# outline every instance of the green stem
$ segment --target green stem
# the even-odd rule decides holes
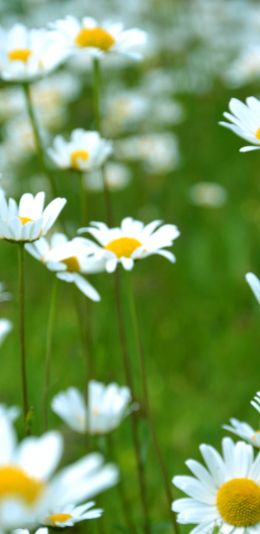
[[[117,486],[119,497],[121,501],[122,509],[125,519],[125,520],[129,533],[133,534],[137,534],[137,529],[133,521],[131,510],[131,505],[128,498],[125,488],[124,482],[121,477]],[[107,442],[110,455],[111,459],[118,464],[117,456],[115,452],[114,440],[110,433],[107,437]]]
[[[44,374],[43,397],[43,414],[44,430],[46,431],[48,428],[49,399],[50,378],[51,364],[52,351],[53,343],[53,336],[55,317],[57,297],[58,281],[55,275],[54,278],[51,294],[49,312],[48,320],[47,324],[46,341],[45,366]]]
[[[85,225],[87,222],[87,193],[85,185],[85,176],[83,172],[80,172],[80,177],[79,175],[80,183],[80,194],[81,214],[81,219],[82,225]]]
[[[143,528],[144,534],[151,534],[151,529],[149,519],[147,492],[146,485],[145,468],[142,453],[142,448],[138,428],[138,418],[137,413],[135,410],[130,416],[131,423],[133,442],[136,460],[139,483],[140,496],[144,519]],[[123,310],[121,300],[121,284],[119,271],[115,272],[115,286],[114,286],[116,310],[120,343],[121,349],[126,383],[132,393],[133,397],[135,397],[134,390],[134,384],[130,359],[128,351],[123,314]]]
[[[24,263],[24,244],[19,242],[18,249],[18,255],[19,299],[19,327],[20,349],[21,382],[22,390],[22,401],[24,422],[25,434],[28,435],[30,434],[29,416],[30,416],[28,395],[28,391],[26,357],[25,327],[25,279],[24,272],[25,274]]]
[[[51,174],[46,165],[45,158],[45,153],[42,141],[35,114],[34,109],[31,92],[31,88],[29,83],[25,83],[22,85],[24,93],[26,102],[28,116],[30,120],[34,136],[36,147],[41,164],[43,172],[47,177],[49,181],[52,194],[55,198],[57,195],[57,190],[53,175]]]
[[[95,127],[98,132],[100,132],[101,128],[100,107],[100,63],[98,58],[94,58],[93,61],[93,101],[95,116]]]
[[[135,343],[136,347],[140,370],[144,408],[151,434],[155,453],[157,458],[158,465],[160,469],[164,486],[166,496],[168,501],[169,509],[171,511],[172,501],[173,499],[167,471],[161,450],[156,430],[150,405],[149,391],[148,387],[146,366],[145,355],[141,337],[135,300],[131,277],[131,273],[127,273],[128,298],[129,308],[134,334]],[[171,512],[170,516],[172,524],[173,530],[175,534],[179,534],[179,528],[177,523],[175,514]]]

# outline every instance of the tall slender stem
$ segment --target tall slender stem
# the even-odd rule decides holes
[[[98,58],[94,58],[93,61],[93,100],[95,116],[95,127],[98,132],[100,132],[101,128],[101,121],[100,117],[101,113],[100,104],[100,63]]]
[[[129,307],[134,334],[140,369],[143,396],[144,408],[151,433],[154,449],[164,484],[165,492],[169,506],[169,510],[171,510],[172,500],[173,500],[169,480],[169,478],[161,450],[156,430],[150,405],[149,391],[148,386],[147,377],[145,356],[139,325],[138,317],[132,284],[131,273],[128,273],[127,277],[128,279],[128,295]],[[179,528],[177,523],[175,514],[171,511],[170,514],[173,530],[177,534],[179,534]]]
[[[46,342],[45,365],[44,374],[43,397],[43,416],[44,430],[48,430],[49,397],[50,378],[51,364],[52,351],[53,343],[53,336],[55,316],[56,309],[57,295],[58,281],[55,275],[54,278],[51,294],[49,312],[48,320],[47,325]]]
[[[144,518],[143,530],[145,534],[150,534],[151,530],[148,511],[148,503],[146,486],[144,462],[142,457],[140,437],[139,438],[137,413],[133,412],[131,416],[131,424],[134,448],[135,452],[137,467],[140,489],[140,495]],[[120,342],[123,360],[124,371],[126,382],[134,397],[134,384],[130,359],[128,352],[123,315],[123,311],[121,301],[121,290],[120,275],[118,271],[115,274],[115,300],[117,317]]]
[[[29,409],[28,390],[26,356],[25,324],[25,297],[24,254],[24,244],[19,242],[18,249],[18,256],[19,298],[19,327],[20,349],[21,382],[22,390],[22,400],[24,423],[25,433],[26,435],[30,434]]]
[[[118,491],[122,506],[122,510],[124,515],[126,524],[130,534],[137,534],[137,529],[133,521],[131,512],[131,508],[125,488],[124,482],[121,477],[117,486]],[[107,440],[109,452],[112,460],[118,463],[116,456],[113,437],[110,433],[107,437]]]
[[[33,105],[31,92],[31,88],[29,83],[24,83],[22,87],[24,92],[26,103],[28,115],[30,120],[34,136],[36,147],[41,164],[43,172],[47,177],[49,181],[52,194],[55,198],[57,195],[57,190],[53,175],[51,174],[46,165],[45,159],[45,155],[41,137],[38,126],[37,121],[35,114]]]

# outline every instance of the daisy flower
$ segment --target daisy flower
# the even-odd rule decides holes
[[[5,319],[0,319],[0,346],[1,346],[9,332],[12,330],[12,324],[9,320]]]
[[[94,256],[98,259],[103,259],[106,272],[114,272],[119,262],[127,270],[131,270],[134,266],[135,261],[153,255],[160,255],[172,262],[175,262],[175,257],[172,252],[165,250],[165,247],[172,246],[173,242],[180,234],[179,230],[175,225],[167,224],[161,226],[161,221],[156,220],[147,225],[140,221],[127,217],[121,222],[121,226],[117,228],[110,228],[104,223],[96,222],[92,222],[90,227],[82,228],[78,232],[88,232],[97,240],[98,244],[94,250]]]
[[[260,448],[260,431],[258,430],[253,429],[248,423],[239,421],[235,418],[231,418],[230,421],[230,425],[223,425],[223,428],[237,435],[250,443],[254,446]]]
[[[53,37],[52,32],[40,29],[27,29],[23,24],[15,24],[10,30],[0,29],[0,77],[5,80],[10,81],[18,81],[23,82],[30,81],[45,75],[57,67],[65,58],[65,53],[64,48],[60,48],[57,43],[53,41]]]
[[[56,198],[44,209],[45,193],[41,192],[34,196],[29,193],[23,194],[18,205],[12,197],[7,201],[4,194],[0,193],[0,239],[5,239],[14,242],[31,242],[35,241],[46,234],[53,225],[60,213],[66,203],[66,199],[62,198]]]
[[[251,404],[260,414],[260,391],[258,391],[255,396],[253,400],[252,399]]]
[[[257,276],[253,273],[250,272],[245,275],[246,280],[255,296],[258,302],[260,303],[260,281]]]
[[[101,517],[103,510],[101,509],[92,509],[95,504],[93,501],[79,506],[67,506],[61,509],[58,513],[52,514],[44,521],[44,524],[51,527],[65,528],[74,526],[76,524],[84,520],[88,520],[95,519]]]
[[[173,484],[187,494],[189,498],[182,498],[174,502],[172,508],[177,514],[177,521],[182,524],[193,524],[198,525],[191,530],[189,534],[213,534],[215,527],[222,534],[258,534],[260,529],[260,452],[255,459],[252,446],[241,441],[235,444],[229,437],[222,440],[223,458],[213,447],[204,444],[199,447],[207,468],[195,460],[188,460],[186,464],[194,476],[174,476]]]
[[[58,20],[50,25],[54,32],[58,43],[63,45],[64,49],[72,52],[87,51],[91,57],[99,58],[111,52],[118,53],[128,56],[134,59],[139,59],[141,56],[139,49],[146,43],[146,33],[136,28],[124,30],[122,23],[114,23],[106,22],[99,24],[95,19],[88,17],[84,17],[81,21],[73,16],[67,16],[66,18]]]
[[[0,530],[5,532],[18,528],[33,530],[39,526],[49,524],[61,526],[63,522],[73,524],[81,519],[91,519],[100,515],[100,510],[92,510],[87,515],[87,510],[93,506],[93,502],[84,504],[80,509],[77,505],[83,501],[114,485],[118,478],[117,468],[112,465],[104,465],[102,456],[95,453],[89,454],[70,466],[66,467],[55,475],[54,472],[61,458],[63,443],[60,434],[56,432],[48,432],[40,437],[27,437],[18,445],[12,421],[9,415],[0,410],[0,433],[1,437],[0,450]]]
[[[101,166],[112,152],[112,146],[110,142],[104,139],[102,139],[99,133],[94,131],[86,131],[82,129],[75,129],[72,133],[69,141],[67,141],[60,135],[56,136],[53,143],[53,146],[48,149],[49,156],[58,167],[65,169],[73,169],[79,171],[88,171]]]
[[[90,283],[86,279],[82,274],[93,274],[104,270],[104,261],[88,257],[92,254],[93,246],[92,242],[82,238],[77,237],[69,241],[65,234],[59,233],[55,233],[49,240],[42,238],[34,243],[25,245],[26,250],[35,258],[45,264],[48,269],[56,273],[57,278],[69,283],[74,283],[82,293],[94,301],[100,301],[100,295]]]
[[[81,392],[75,388],[71,388],[58,394],[53,398],[52,405],[53,411],[62,418],[65,423],[73,430],[82,433],[88,432],[90,434],[104,434],[118,427],[122,420],[130,411],[129,405],[131,401],[131,394],[129,388],[125,387],[121,387],[114,383],[107,385],[93,380],[89,382],[88,389],[87,403]]]
[[[230,99],[229,108],[231,113],[227,112],[224,113],[224,117],[231,122],[227,122],[221,121],[219,124],[231,130],[240,137],[252,144],[250,146],[246,146],[240,149],[240,152],[245,152],[260,149],[260,101],[254,97],[248,97],[246,100],[246,104],[235,98]]]

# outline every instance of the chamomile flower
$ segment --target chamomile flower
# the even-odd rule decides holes
[[[0,347],[4,341],[6,337],[12,329],[12,324],[9,320],[5,319],[0,319]]]
[[[52,527],[64,528],[71,527],[78,523],[82,521],[87,520],[95,519],[101,517],[103,510],[101,509],[92,509],[95,504],[93,501],[76,507],[72,505],[70,506],[62,507],[60,511],[55,513],[48,516],[44,522],[45,525]]]
[[[246,146],[240,149],[240,152],[245,152],[260,149],[260,101],[254,97],[251,96],[246,99],[246,104],[235,98],[230,99],[229,108],[231,113],[227,112],[224,113],[224,117],[231,122],[227,122],[221,121],[219,124],[231,130],[240,137],[252,144],[250,146]]]
[[[82,433],[88,432],[90,434],[104,434],[116,428],[121,422],[124,417],[128,414],[130,409],[131,395],[128,387],[121,387],[114,383],[108,385],[92,380],[88,385],[87,403],[81,392],[75,388],[71,388],[58,394],[53,398],[52,405],[53,411],[63,419],[67,425],[75,431]]]
[[[260,414],[260,391],[258,391],[255,396],[253,400],[252,399],[251,404]]]
[[[180,234],[179,230],[175,225],[169,224],[162,225],[161,221],[156,220],[147,225],[140,221],[128,217],[122,220],[120,227],[114,228],[109,228],[105,223],[93,222],[90,227],[80,228],[79,233],[87,232],[93,236],[98,243],[93,252],[95,258],[104,260],[105,270],[108,272],[114,272],[119,262],[126,270],[130,270],[134,267],[135,261],[145,258],[152,255],[160,255],[172,262],[175,262],[175,257],[172,252],[165,250],[165,247],[172,246],[173,242]]]
[[[245,275],[246,280],[255,296],[258,302],[260,303],[260,281],[257,276],[253,273],[250,272]]]
[[[221,534],[259,534],[260,523],[260,452],[254,460],[253,447],[241,441],[235,444],[230,438],[224,438],[222,442],[223,458],[213,447],[204,444],[199,447],[207,468],[195,460],[188,460],[186,464],[194,476],[174,476],[173,484],[187,494],[189,498],[182,498],[174,502],[172,508],[177,514],[177,521],[182,524],[193,524],[198,525],[191,530],[189,534],[213,534],[215,527]]]
[[[60,135],[56,136],[53,143],[53,146],[48,149],[49,156],[58,167],[66,169],[73,169],[79,171],[88,171],[101,166],[106,160],[112,152],[112,146],[110,142],[104,139],[102,139],[99,133],[95,131],[86,131],[82,129],[77,129],[72,132],[69,142],[67,141]]]
[[[12,197],[7,201],[4,194],[0,192],[0,239],[5,239],[14,242],[32,242],[37,240],[48,232],[53,225],[60,213],[66,203],[66,199],[62,198],[56,198],[44,209],[45,194],[42,191],[34,196],[29,193],[23,194],[18,205]]]
[[[77,505],[115,484],[118,478],[117,468],[112,465],[104,465],[102,456],[94,453],[84,457],[70,466],[64,468],[55,476],[54,472],[60,460],[63,447],[61,435],[57,432],[48,432],[40,437],[27,437],[18,445],[12,421],[7,414],[0,410],[0,433],[1,437],[0,454],[0,530],[4,532],[19,528],[33,530],[42,525],[54,524],[76,520],[81,515],[86,515],[88,508],[92,507],[93,503],[84,504],[85,509],[78,509]],[[100,510],[92,510],[92,517],[100,516]]]
[[[19,81],[21,82],[30,81],[43,76],[57,67],[65,59],[64,49],[59,47],[57,43],[52,40],[52,32],[39,29],[27,29],[23,24],[16,24],[10,30],[0,29],[0,77],[5,80],[10,81]]]
[[[69,283],[74,283],[82,293],[95,302],[100,300],[100,295],[96,290],[86,279],[82,274],[93,274],[104,270],[104,265],[102,261],[90,258],[90,254],[92,254],[93,246],[91,242],[82,238],[77,237],[69,241],[65,234],[55,232],[48,243],[47,239],[43,238],[31,244],[27,244],[25,248],[31,255],[46,265],[48,269],[56,273],[57,278]]]
[[[140,59],[140,48],[146,43],[146,33],[136,28],[124,30],[122,23],[112,23],[106,22],[99,24],[95,19],[88,17],[84,17],[81,21],[72,16],[67,16],[66,18],[58,20],[50,25],[56,36],[57,42],[70,52],[87,52],[90,56],[99,58],[109,53],[117,53],[125,55],[135,59]]]
[[[235,434],[241,438],[247,441],[252,445],[256,447],[260,448],[260,431],[258,430],[253,429],[248,423],[239,421],[235,418],[231,418],[230,421],[230,425],[224,425],[223,428]]]

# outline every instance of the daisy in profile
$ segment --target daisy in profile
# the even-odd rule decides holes
[[[253,429],[248,423],[240,421],[235,418],[231,418],[230,421],[230,425],[224,425],[223,428],[235,434],[241,438],[245,440],[255,447],[260,448],[260,431],[258,430]]]
[[[9,81],[14,81],[27,82],[43,76],[54,70],[65,58],[65,53],[64,48],[59,47],[57,43],[53,41],[52,32],[40,29],[27,29],[23,24],[15,24],[10,30],[0,29],[0,78]]]
[[[260,101],[254,97],[251,96],[246,99],[246,104],[235,98],[231,98],[229,105],[230,112],[225,112],[224,117],[230,122],[221,121],[219,124],[233,131],[237,135],[250,143],[250,146],[246,146],[240,149],[240,152],[246,152],[260,149]]]
[[[253,273],[250,272],[245,275],[246,280],[250,287],[258,302],[260,303],[260,281],[258,277]]]
[[[260,414],[260,391],[258,391],[255,396],[253,400],[252,399],[251,404]]]
[[[81,228],[79,233],[87,232],[93,236],[98,243],[93,251],[94,257],[104,262],[106,272],[114,272],[120,262],[125,270],[132,270],[136,261],[152,255],[160,255],[172,262],[175,262],[175,256],[168,250],[164,249],[173,245],[173,241],[181,234],[175,225],[168,224],[162,225],[161,221],[154,221],[147,225],[140,221],[128,217],[122,220],[120,227],[110,228],[104,223],[96,222],[91,223],[91,227]]]
[[[125,387],[121,387],[114,383],[108,385],[92,380],[88,385],[87,403],[81,392],[75,388],[71,388],[58,394],[53,398],[52,405],[53,411],[73,430],[80,433],[99,434],[104,434],[118,427],[124,417],[130,413],[131,394],[129,388]]]
[[[222,442],[223,457],[213,447],[204,444],[199,447],[207,468],[195,460],[188,460],[186,464],[194,476],[174,476],[173,481],[174,485],[187,494],[188,498],[182,498],[174,502],[172,508],[177,514],[177,521],[182,524],[192,524],[196,525],[189,534],[213,534],[215,527],[221,534],[257,534],[260,530],[260,452],[255,459],[252,446],[241,441],[235,444],[230,438],[224,438]]]
[[[9,320],[5,319],[0,319],[0,347],[4,341],[6,337],[12,329],[12,324]]]
[[[96,273],[104,271],[104,264],[102,260],[96,260],[91,256],[93,248],[92,242],[82,238],[77,237],[69,241],[65,234],[61,233],[55,233],[49,241],[43,238],[31,244],[25,246],[26,250],[35,258],[45,264],[48,269],[56,273],[57,278],[69,283],[74,283],[83,294],[94,301],[100,301],[100,295],[96,290],[83,275]]]
[[[118,476],[117,468],[113,465],[104,465],[103,459],[101,455],[94,453],[87,455],[73,464],[64,468],[56,474],[54,473],[61,458],[63,447],[61,435],[57,432],[48,432],[40,437],[27,437],[18,445],[16,434],[10,416],[0,410],[0,433],[1,437],[0,450],[0,529],[4,532],[19,528],[26,528],[31,531],[43,525],[70,526],[82,519],[90,519],[100,516],[101,510],[90,510],[93,506],[93,502],[82,504],[85,500],[112,486],[117,482]]]
[[[98,132],[92,131],[86,131],[82,129],[76,129],[71,134],[69,141],[67,141],[60,135],[56,136],[53,142],[53,146],[48,149],[49,156],[56,166],[65,169],[73,169],[77,171],[88,171],[101,166],[112,153],[112,146],[110,142],[102,138]]]
[[[58,20],[51,24],[51,28],[55,31],[57,42],[63,45],[64,49],[72,52],[87,51],[91,57],[101,58],[109,53],[117,53],[125,55],[138,60],[141,56],[140,49],[146,43],[146,33],[136,28],[125,30],[121,23],[114,23],[106,22],[99,24],[95,19],[88,17],[84,17],[81,21],[73,16],[67,16],[66,18]]]
[[[4,239],[9,241],[26,243],[35,241],[46,234],[54,224],[61,211],[66,203],[66,199],[62,198],[56,198],[44,208],[45,192],[40,192],[34,196],[29,193],[23,194],[18,204],[11,197],[8,202],[5,195],[0,192],[0,239]]]

